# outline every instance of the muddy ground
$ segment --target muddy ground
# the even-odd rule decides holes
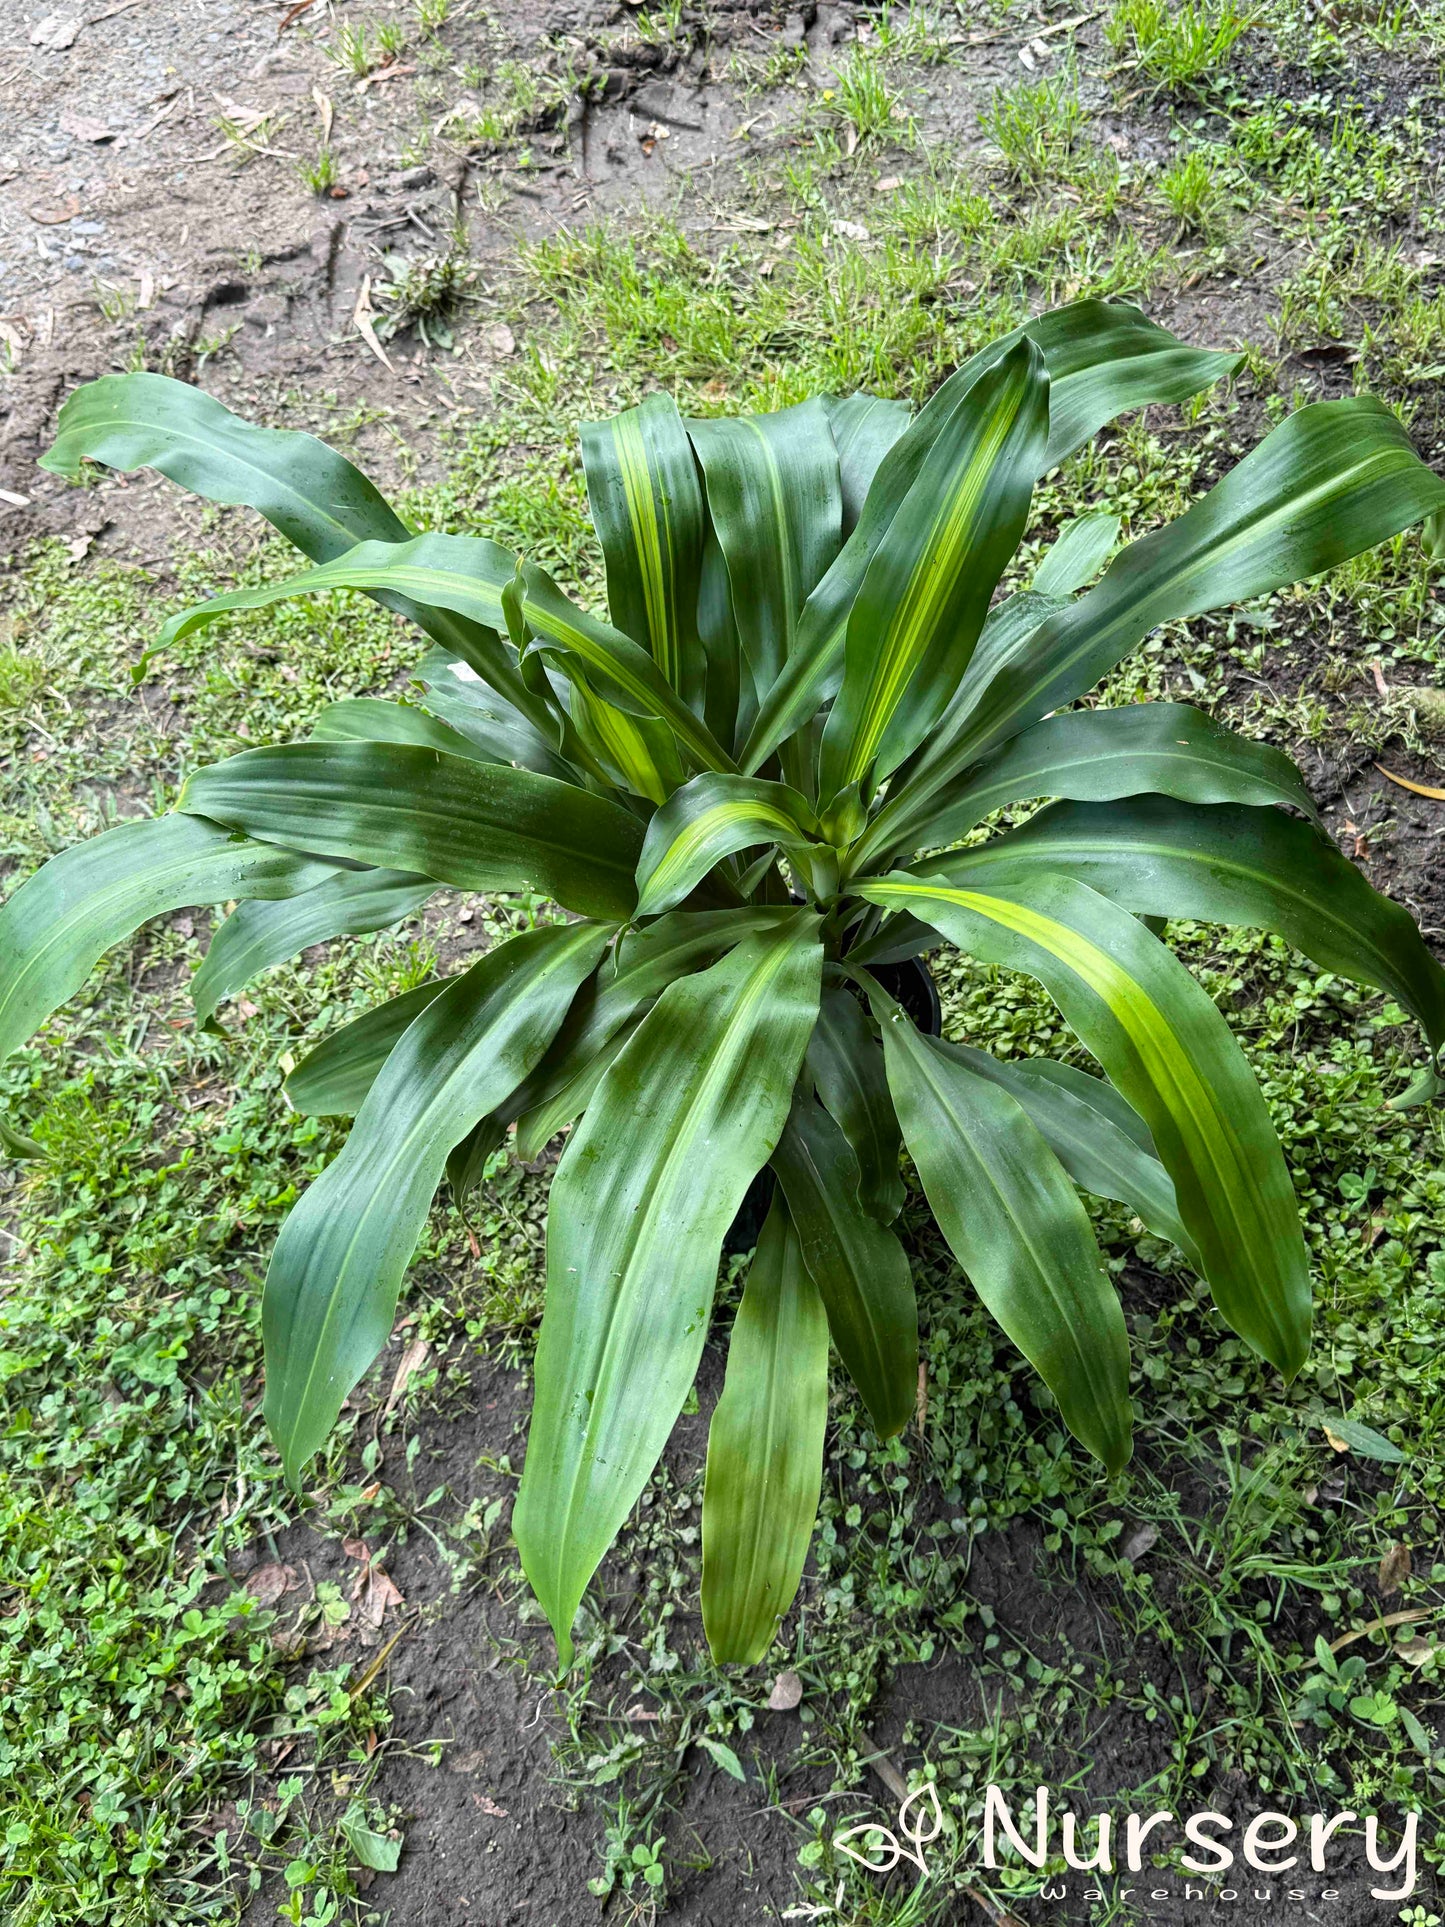
[[[527,337],[484,301],[505,284],[518,239],[648,206],[680,206],[701,229],[722,221],[740,150],[784,126],[792,97],[745,98],[728,71],[733,58],[803,45],[816,83],[864,17],[849,7],[684,9],[667,41],[639,41],[628,9],[566,1],[454,6],[436,50],[411,48],[361,81],[327,56],[342,16],[267,0],[203,0],[178,8],[148,0],[35,0],[0,26],[0,352],[11,359],[0,405],[0,556],[47,535],[150,568],[160,582],[192,523],[171,489],[143,477],[75,492],[34,467],[64,396],[80,381],[140,362],[203,383],[240,412],[296,422],[349,419],[359,457],[385,481],[401,469],[393,422],[427,474],[439,425],[486,405]],[[402,1631],[386,1659],[395,1725],[377,1793],[405,1819],[406,1853],[369,1893],[395,1927],[516,1922],[562,1927],[596,1918],[597,1811],[560,1784],[552,1749],[565,1730],[534,1624],[520,1624],[516,1590],[473,1581],[457,1596],[429,1538],[391,1547],[387,1568],[406,1610],[381,1611],[375,1650]],[[766,1710],[762,1680],[745,1788],[693,1746],[677,1811],[711,1864],[673,1883],[668,1918],[705,1927],[796,1917],[797,1816],[830,1790],[829,1770],[807,1760],[793,1712]],[[1090,1580],[1062,1584],[1031,1525],[978,1541],[969,1591],[1030,1651],[1109,1650],[1119,1636]],[[1412,905],[1438,941],[1445,923],[1444,805],[1397,797],[1388,836],[1368,841],[1380,804],[1363,758],[1306,765],[1336,825],[1352,824],[1377,882]],[[418,1494],[445,1485],[464,1500],[506,1489],[480,1463],[520,1451],[527,1401],[521,1374],[494,1360],[472,1361],[466,1412],[427,1421],[413,1481]],[[976,104],[994,85],[1020,77],[1019,48],[1064,15],[1042,8],[1001,21],[981,8],[957,16],[955,60],[922,76],[927,140],[953,152],[980,142]],[[409,334],[382,342],[362,324],[386,311],[376,295],[384,252],[432,253],[463,229],[484,303],[445,353]],[[882,1765],[856,1809],[886,1819],[918,1733],[984,1717],[979,1679],[963,1657],[897,1670],[871,1719]],[[563,99],[522,130],[531,163],[515,165],[516,143],[464,143],[447,132],[475,90],[467,72],[510,58],[570,77]],[[234,1561],[241,1580],[269,1562],[291,1573],[280,1611],[328,1578],[351,1590],[369,1552],[304,1522]],[[1259,334],[1271,300],[1265,274],[1199,292],[1177,287],[1155,309],[1191,338],[1232,346]],[[1144,1782],[1161,1763],[1166,1733],[1104,1718],[1085,1737],[1091,1807]],[[1148,100],[1099,124],[1143,159],[1168,148],[1163,118]],[[1345,1927],[1389,1917],[1356,1880],[1319,1915]],[[336,179],[319,194],[298,177],[330,127]],[[706,1419],[684,1419],[670,1455],[681,1469],[700,1459]],[[1019,1905],[1025,1919],[1087,1918],[1088,1908]],[[1001,1919],[992,1902],[963,1895],[958,1920]],[[249,1922],[273,1920],[280,1890],[270,1886],[250,1904]],[[1149,1915],[1164,1923],[1196,1919],[1198,1911],[1169,1900]],[[1297,372],[1316,393],[1333,379],[1328,359]],[[1401,746],[1399,767],[1428,777],[1429,757]],[[1243,1898],[1231,1917],[1263,1922],[1276,1912]],[[1251,1804],[1242,1786],[1211,1788],[1211,1803]],[[383,1391],[399,1363],[404,1333],[380,1368]],[[651,1700],[634,1708],[639,1722],[669,1717]],[[756,1763],[770,1759],[782,1777],[769,1788]],[[629,1581],[613,1572],[614,1605]]]

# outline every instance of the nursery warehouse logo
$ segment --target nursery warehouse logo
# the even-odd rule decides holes
[[[1180,1817],[1169,1811],[1095,1817],[1091,1838],[1085,1838],[1086,1824],[1072,1810],[1060,1813],[1056,1840],[1050,1788],[1036,1788],[1030,1839],[1024,1814],[1015,1819],[998,1787],[986,1788],[983,1828],[983,1867],[997,1872],[1014,1856],[1040,1870],[1060,1857],[1071,1871],[1090,1875],[1144,1874],[1146,1856],[1161,1850],[1163,1839],[1150,1846],[1150,1836],[1182,1827],[1187,1849],[1178,1856],[1184,1880],[1150,1869],[1147,1884],[1104,1892],[1097,1886],[1057,1877],[1045,1881],[1038,1899],[1190,1900],[1215,1904],[1237,1901],[1328,1902],[1343,1897],[1329,1882],[1333,1837],[1359,1818],[1354,1812],[1309,1815],[1302,1821],[1276,1811],[1263,1811],[1243,1821],[1211,1809]],[[834,1836],[834,1847],[876,1873],[888,1872],[905,1860],[928,1873],[927,1849],[944,1830],[944,1818],[935,1787],[928,1782],[901,1804],[896,1829],[866,1822]],[[1363,1823],[1368,1867],[1394,1882],[1370,1887],[1374,1899],[1391,1902],[1409,1897],[1416,1886],[1418,1814],[1410,1813],[1393,1854],[1374,1816]]]

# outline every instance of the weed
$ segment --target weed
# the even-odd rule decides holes
[[[383,258],[387,279],[378,282],[373,292],[383,311],[377,326],[377,333],[388,340],[411,327],[430,345],[450,346],[450,335],[444,323],[470,291],[477,275],[460,238],[442,254],[411,257],[388,255]]]
[[[1215,246],[1227,236],[1230,196],[1220,177],[1218,158],[1202,147],[1194,146],[1172,163],[1159,177],[1159,191],[1178,220],[1180,236],[1193,235]]]
[[[839,66],[834,93],[834,106],[860,144],[905,136],[911,129],[903,110],[901,98],[877,56],[860,47],[854,49]]]
[[[1023,185],[1035,185],[1072,171],[1072,156],[1085,119],[1072,75],[1062,75],[1054,79],[1028,83],[998,92],[980,117],[981,125],[1002,155],[1012,178]]]
[[[319,197],[329,196],[337,183],[338,173],[333,152],[329,145],[323,145],[318,151],[316,158],[313,162],[301,164],[298,170],[301,180],[311,193]]]
[[[1182,4],[1171,4],[1169,0],[1117,0],[1105,24],[1105,36],[1111,46],[1132,51],[1136,65],[1162,85],[1180,85],[1196,81],[1220,66],[1255,19],[1232,0],[1182,0]]]

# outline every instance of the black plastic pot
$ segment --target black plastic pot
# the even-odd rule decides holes
[[[870,966],[872,975],[924,1033],[933,1037],[941,1035],[941,1004],[935,984],[924,962],[917,957],[895,963]],[[765,1167],[753,1180],[722,1244],[725,1255],[743,1254],[755,1247],[772,1201],[775,1179],[770,1168]]]

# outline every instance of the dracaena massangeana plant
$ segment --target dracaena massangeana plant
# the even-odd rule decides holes
[[[722,1239],[759,1171],[778,1181],[731,1334],[725,1387],[711,1423],[703,1511],[703,1620],[718,1659],[758,1660],[796,1591],[819,1495],[831,1344],[882,1436],[902,1429],[916,1403],[918,1326],[908,1258],[897,1234],[902,1145],[969,1283],[1047,1384],[1070,1431],[1111,1469],[1131,1453],[1128,1336],[1078,1191],[1124,1200],[1206,1279],[1223,1320],[1287,1376],[1309,1346],[1310,1284],[1295,1195],[1262,1095],[1217,1008],[1154,931],[1174,917],[1271,929],[1328,970],[1390,991],[1424,1026],[1431,1062],[1407,1098],[1434,1095],[1445,1028],[1445,977],[1407,913],[1375,893],[1321,832],[1306,784],[1285,756],[1177,703],[1071,708],[1154,628],[1314,575],[1442,509],[1445,491],[1383,405],[1353,398],[1301,408],[1178,520],[1125,547],[1091,588],[1119,525],[1103,512],[1067,526],[1025,588],[996,600],[1040,477],[1125,409],[1184,400],[1230,372],[1236,358],[1190,348],[1128,306],[1085,301],[1035,320],[966,362],[916,415],[894,400],[824,397],[758,416],[686,422],[663,394],[581,432],[588,492],[607,571],[608,622],[489,540],[412,532],[352,465],[308,436],[251,428],[194,388],[142,373],[93,382],[65,404],[49,468],[152,466],[213,500],[255,507],[318,565],[267,586],[222,595],[169,621],[160,643],[281,597],[362,589],[429,635],[419,701],[341,700],[323,711],[308,741],[246,751],[189,777],[174,814],[121,826],[50,861],[0,912],[0,1056],[30,1034],[114,944],[158,912],[237,898],[192,986],[202,1020],[258,972],[315,942],[396,922],[438,889],[544,893],[574,915],[502,941],[464,972],[400,995],[324,1040],[287,1080],[299,1109],[355,1117],[345,1147],[296,1205],[277,1240],[265,1292],[266,1414],[293,1481],[390,1334],[400,1281],[443,1174],[462,1195],[510,1126],[525,1158],[572,1126],[550,1193],[545,1311],[515,1538],[566,1661],[583,1590],[656,1463],[694,1377],[709,1323]],[[873,972],[941,941],[1043,983],[1103,1076],[1040,1057],[1009,1061],[922,1033]],[[1058,798],[1012,830],[956,847],[1002,806]]]

